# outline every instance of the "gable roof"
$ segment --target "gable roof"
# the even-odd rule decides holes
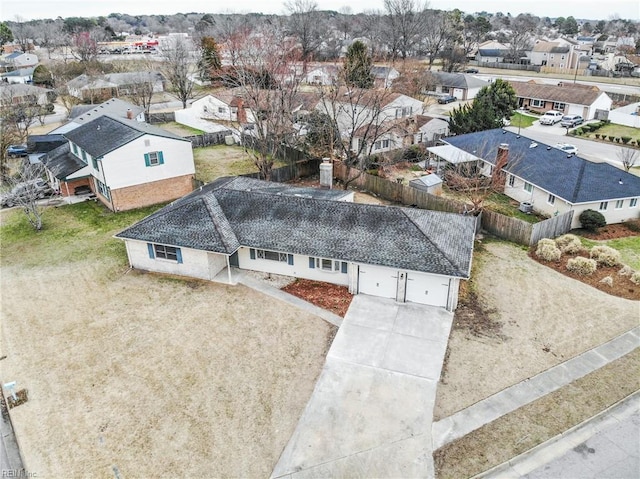
[[[489,85],[487,81],[474,77],[475,76],[462,73],[432,72],[432,74],[438,83],[444,86],[465,89],[481,87]]]
[[[640,197],[640,177],[630,174],[607,163],[595,163],[572,155],[568,156],[560,150],[506,130],[495,129],[446,138],[447,143],[483,159],[488,162],[495,165],[497,149],[500,144],[506,143],[509,147],[509,160],[504,170],[550,193],[571,203],[586,203],[636,197]],[[538,145],[531,149],[532,142]]]
[[[513,87],[517,97],[537,99],[565,103],[590,106],[602,95],[607,95],[597,87],[585,88],[576,88],[573,84],[569,84],[562,86],[543,84],[539,84],[531,82],[509,81],[509,84]]]
[[[132,110],[134,118],[144,111],[143,108],[117,98],[112,98],[98,105],[77,105],[72,107],[69,118],[76,123],[85,123],[94,119],[102,115],[108,114],[116,117],[127,118],[127,111]]]
[[[47,169],[59,180],[65,180],[68,176],[87,166],[78,158],[70,152],[70,148],[68,143],[64,144],[48,152],[44,161]]]
[[[416,209],[360,204],[302,197],[290,194],[288,185],[250,189],[230,178],[221,178],[167,206],[120,233],[116,237],[185,247],[227,254],[233,254],[240,246],[378,265],[464,278],[469,277],[476,218],[456,214]]]
[[[183,141],[189,141],[165,130],[140,122],[114,117],[110,115],[103,115],[70,131],[64,133],[65,137],[82,148],[93,157],[97,158],[117,149],[134,140],[148,134]]]

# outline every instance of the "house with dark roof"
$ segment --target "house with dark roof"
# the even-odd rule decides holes
[[[585,120],[594,119],[599,111],[610,111],[612,103],[612,99],[605,92],[600,90],[597,86],[593,86],[562,82],[558,85],[543,84],[532,82],[510,81],[518,99],[519,108],[523,108],[540,113],[550,110],[557,110],[566,115],[581,115]]]
[[[66,83],[69,94],[82,100],[106,100],[113,97],[132,94],[141,85],[148,85],[154,93],[164,91],[164,77],[160,72],[154,71],[141,71],[137,72],[110,73],[98,76],[93,76],[82,74]]]
[[[454,96],[459,100],[473,100],[482,87],[489,85],[489,82],[476,77],[471,74],[458,73],[438,72],[433,71],[431,74],[434,80],[435,86],[435,92],[439,94],[445,94]]]
[[[219,179],[174,202],[116,235],[125,242],[131,268],[234,283],[233,269],[259,271],[315,280],[347,286],[352,294],[360,293],[437,306],[452,310],[456,309],[460,280],[469,279],[476,222],[474,217],[426,210],[336,201],[336,192],[317,190],[237,177]]]
[[[108,115],[102,115],[63,134],[68,143],[50,151],[44,161],[50,183],[64,195],[72,195],[78,186],[88,186],[107,207],[116,212],[173,200],[192,191],[195,171],[191,142],[165,130],[144,123]]]
[[[494,173],[499,151],[505,154],[506,164],[502,169],[506,176],[503,193],[519,202],[529,202],[535,211],[550,216],[574,211],[572,228],[580,228],[579,214],[588,209],[596,210],[603,214],[609,224],[623,222],[640,217],[640,178],[607,163],[595,163],[544,144],[536,142],[525,136],[501,129],[495,129],[451,137],[443,141],[462,153],[458,157],[475,158],[487,177]]]
[[[381,88],[390,88],[395,80],[400,77],[400,74],[395,68],[387,66],[371,66],[371,73],[374,79],[374,86]]]
[[[509,46],[495,41],[488,41],[479,45],[478,48],[476,59],[480,64],[485,63],[503,63],[505,58],[509,56]]]

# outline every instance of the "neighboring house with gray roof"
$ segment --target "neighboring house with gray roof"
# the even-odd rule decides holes
[[[594,119],[599,110],[608,112],[612,105],[612,100],[605,92],[600,90],[597,86],[593,86],[562,82],[558,85],[541,84],[533,82],[510,81],[518,99],[518,106],[539,113],[554,109],[566,115],[580,115],[586,120]]]
[[[144,109],[133,104],[117,98],[112,98],[98,105],[77,105],[72,108],[69,115],[69,121],[48,133],[53,134],[62,134],[78,127],[103,115],[110,115],[117,118],[128,119],[134,120],[140,122],[145,122]]]
[[[113,211],[121,211],[173,200],[192,191],[195,171],[191,142],[165,130],[144,123],[108,115],[103,115],[63,134],[68,141],[69,153],[56,157],[55,168],[47,161],[45,163],[54,186],[64,194],[73,194],[71,187],[65,183],[83,178],[100,201]],[[60,170],[65,172],[64,177],[60,177]],[[73,173],[67,173],[78,167]]]
[[[485,63],[502,63],[509,54],[509,46],[495,41],[489,41],[479,44],[476,59],[480,64]]]
[[[69,94],[82,100],[89,100],[94,102],[124,95],[130,95],[141,85],[146,84],[152,89],[154,93],[164,91],[164,77],[160,72],[150,71],[113,73],[95,76],[83,74],[67,82],[67,87]]]
[[[471,74],[439,72],[430,72],[433,77],[435,85],[435,92],[439,94],[446,94],[454,96],[459,100],[470,100],[476,97],[481,88],[489,85],[489,82],[478,78]]]
[[[33,80],[33,74],[36,67],[29,67],[25,68],[22,68],[0,74],[0,81],[2,81],[11,84],[19,83],[24,84],[31,84]]]
[[[487,176],[493,174],[499,147],[504,144],[508,150],[507,162],[503,170],[506,174],[504,193],[515,200],[532,204],[535,211],[550,216],[574,211],[572,228],[580,228],[579,214],[584,210],[591,209],[601,212],[608,223],[618,223],[640,218],[640,178],[607,163],[595,163],[573,155],[568,155],[560,150],[503,129],[495,129],[445,138],[446,143],[476,158]]]
[[[131,267],[139,269],[233,283],[232,268],[252,270],[322,281],[347,286],[352,294],[361,293],[442,307],[453,310],[457,307],[460,280],[469,279],[476,222],[475,217],[426,210],[363,204],[316,198],[308,188],[295,188],[254,180],[249,185],[246,178],[221,178],[176,201],[116,235],[125,241]]]

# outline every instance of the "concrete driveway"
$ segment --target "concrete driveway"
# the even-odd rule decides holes
[[[329,352],[321,375],[293,434],[272,474],[272,478],[333,477],[434,477],[431,428],[436,392],[454,314],[443,309],[357,294],[353,300]]]

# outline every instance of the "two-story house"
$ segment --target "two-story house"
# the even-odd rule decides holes
[[[69,142],[48,153],[44,162],[51,183],[64,195],[74,194],[75,187],[83,184],[88,185],[100,201],[113,211],[121,211],[159,203],[176,199],[192,191],[195,169],[191,142],[159,128],[132,120],[103,115],[63,134]]]

